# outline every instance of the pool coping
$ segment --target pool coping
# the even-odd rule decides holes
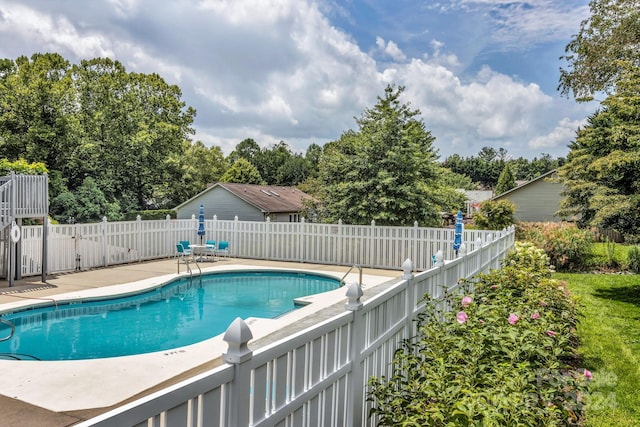
[[[210,368],[222,364],[221,356],[227,349],[222,333],[214,337],[198,343],[176,349],[138,355],[99,359],[63,361],[22,361],[0,360],[3,378],[0,388],[0,394],[57,412],[67,412],[112,407],[143,393],[199,367],[206,366]],[[245,320],[250,327],[254,337],[249,346],[288,326],[313,315],[328,307],[344,303],[346,288],[342,287],[335,290],[302,298],[308,305],[274,319],[249,318]],[[136,293],[156,287],[181,277],[189,277],[187,273],[162,275],[126,283],[63,293],[55,296],[57,301],[71,301],[81,299],[97,299],[116,295]],[[340,266],[325,266],[320,270],[304,266],[297,268],[239,264],[228,264],[203,268],[202,273],[247,270],[269,270],[307,272],[342,279],[345,273]],[[50,301],[25,300],[0,305],[0,312],[15,311],[38,304],[50,304]],[[365,290],[396,279],[386,275],[363,274],[363,286]],[[358,280],[357,273],[346,275],[345,282],[350,283]]]

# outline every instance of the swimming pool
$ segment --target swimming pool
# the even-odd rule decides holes
[[[294,299],[339,288],[340,280],[331,277],[299,272],[267,271],[244,271],[238,272],[210,273],[190,278],[184,277],[148,292],[103,300],[78,301],[2,314],[2,318],[15,324],[15,334],[11,339],[0,343],[0,358],[30,360],[72,360],[114,357],[168,350],[196,343],[223,333],[236,317],[275,318],[296,308]],[[8,328],[4,325],[0,330],[0,336],[7,336]]]

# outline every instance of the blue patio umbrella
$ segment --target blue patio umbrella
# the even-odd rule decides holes
[[[453,246],[454,251],[456,256],[458,255],[458,251],[462,244],[463,225],[464,226],[462,211],[458,210],[455,223],[454,241]]]
[[[199,208],[199,222],[197,234],[200,236],[200,244],[202,244],[203,237],[205,236],[205,223],[204,210],[204,206],[202,203]]]

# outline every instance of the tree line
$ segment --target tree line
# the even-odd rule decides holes
[[[453,157],[440,164],[433,143],[435,139],[427,129],[418,112],[398,100],[405,88],[389,86],[373,108],[367,109],[356,123],[359,129],[346,131],[339,139],[324,145],[311,144],[304,154],[295,153],[284,141],[265,148],[251,138],[240,141],[230,155],[225,157],[219,147],[206,147],[201,141],[191,141],[196,111],[184,103],[179,87],[167,84],[159,75],[128,72],[120,62],[105,58],[96,58],[72,64],[57,53],[38,53],[31,56],[0,60],[0,157],[9,162],[22,161],[44,167],[50,178],[50,214],[58,220],[96,221],[105,216],[111,220],[122,219],[127,212],[151,209],[170,209],[199,193],[212,183],[221,182],[298,186],[315,197],[314,214],[320,219],[367,223],[373,219],[386,224],[412,223],[416,220],[433,225],[439,220],[438,211],[462,208],[464,202],[454,188],[475,188],[477,184],[493,186],[498,177],[480,170],[487,167],[495,169],[497,155],[489,147],[481,152],[481,162]],[[521,159],[522,165],[528,167],[528,161]]]

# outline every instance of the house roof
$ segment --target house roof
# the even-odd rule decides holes
[[[256,207],[266,213],[275,213],[300,212],[303,208],[303,199],[313,200],[313,197],[294,187],[270,185],[261,185],[230,183],[224,183],[220,182],[211,186],[191,199],[176,207],[177,209],[188,203],[192,200],[218,187],[222,188],[248,203]]]
[[[507,191],[493,197],[492,200],[496,200],[516,191],[518,191],[533,183],[545,178],[549,177],[555,173],[556,173],[557,169],[553,169],[533,179],[513,188]]]
[[[311,199],[311,196],[294,187],[282,186],[256,185],[231,183],[218,183],[217,185],[229,191],[238,197],[268,213],[287,212],[298,212],[302,210],[304,198]]]
[[[480,202],[491,199],[493,192],[490,190],[473,190],[457,189],[456,191],[466,195],[466,200],[472,202]]]

